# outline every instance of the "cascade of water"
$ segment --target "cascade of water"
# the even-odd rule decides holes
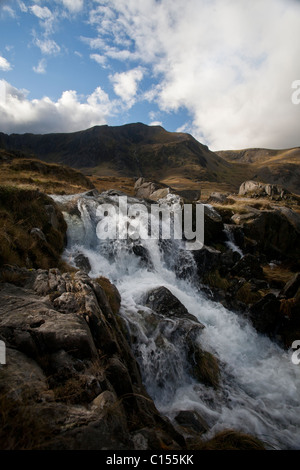
[[[243,257],[244,256],[242,251],[237,245],[234,236],[234,234],[229,224],[224,224],[224,231],[226,235],[227,239],[226,244],[232,251],[237,252]]]
[[[210,427],[207,437],[224,428],[232,428],[256,435],[273,447],[285,449],[300,449],[300,370],[291,361],[291,352],[282,349],[268,338],[257,333],[247,321],[220,305],[207,299],[192,282],[195,271],[191,253],[184,251],[180,240],[161,241],[154,239],[132,241],[128,239],[100,240],[95,236],[98,219],[96,213],[97,205],[104,200],[99,197],[77,196],[76,209],[70,210],[70,197],[60,197],[59,202],[64,211],[68,226],[68,244],[65,255],[70,263],[79,250],[89,259],[91,267],[90,276],[106,276],[117,285],[122,298],[121,311],[130,331],[133,350],[140,364],[145,385],[160,411],[173,419],[180,410],[196,410],[205,418]],[[147,292],[161,286],[166,287],[205,327],[196,339],[202,347],[216,355],[221,363],[221,385],[217,390],[196,382],[189,374],[184,341],[184,337],[180,337],[179,319],[161,317],[146,306],[143,300]],[[183,272],[186,262],[191,280],[175,275]],[[141,263],[140,251],[133,251],[134,246],[142,249],[145,263]],[[117,203],[116,198],[105,198],[113,204]],[[123,214],[123,223],[127,216]]]

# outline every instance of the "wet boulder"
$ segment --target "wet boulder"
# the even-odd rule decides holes
[[[149,270],[153,269],[153,263],[152,263],[149,251],[143,246],[138,244],[134,244],[132,247],[132,250],[136,257],[137,256],[139,259],[140,265],[149,269]]]
[[[166,317],[171,318],[187,319],[198,323],[197,319],[194,315],[190,314],[184,305],[172,294],[170,290],[163,286],[148,291],[144,299],[144,305],[150,308],[156,313]]]
[[[75,265],[81,270],[87,273],[89,273],[91,270],[91,266],[88,258],[81,253],[79,253],[74,259]]]
[[[201,348],[198,342],[188,341],[188,358],[190,365],[190,372],[193,377],[199,382],[217,389],[219,385],[220,379],[220,372],[219,363],[216,357],[211,353]]]
[[[189,410],[181,410],[175,417],[175,421],[183,428],[188,432],[190,433],[191,431],[197,434],[202,434],[208,431],[209,427],[205,420],[195,411]]]

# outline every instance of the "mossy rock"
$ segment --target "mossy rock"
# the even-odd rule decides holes
[[[64,248],[67,226],[62,214],[52,199],[46,195],[38,191],[20,189],[15,187],[0,186],[0,264],[14,264],[20,267],[49,269],[58,265],[60,261],[60,256]],[[31,235],[37,231],[41,234],[40,238]],[[52,223],[53,219],[53,214],[55,214],[55,224]],[[49,207],[53,208],[50,216]]]
[[[237,300],[244,303],[248,305],[250,305],[254,304],[259,301],[262,297],[261,293],[254,290],[253,289],[250,282],[246,282],[237,290],[236,295],[236,300]]]
[[[214,355],[207,351],[202,350],[198,345],[194,344],[190,346],[188,354],[188,358],[191,365],[191,372],[193,377],[198,381],[208,386],[211,386],[216,389],[218,388],[220,380],[220,372],[219,363],[217,359]]]
[[[115,315],[118,314],[120,308],[121,300],[120,294],[114,284],[111,283],[108,278],[101,276],[97,278],[96,277],[96,282],[101,286],[105,293],[110,306],[112,311]]]
[[[203,282],[210,287],[216,289],[220,289],[224,291],[225,292],[229,289],[230,285],[230,281],[224,277],[221,276],[219,270],[217,269],[206,273],[206,274],[203,278]]]

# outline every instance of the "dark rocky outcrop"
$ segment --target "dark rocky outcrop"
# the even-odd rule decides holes
[[[299,283],[300,273],[298,273],[289,281],[288,281],[282,290],[279,297],[280,299],[280,311],[282,318],[282,324],[280,330],[280,334],[284,343],[286,347],[291,347],[294,340],[300,338],[300,288]]]
[[[184,440],[168,421],[159,414],[143,386],[139,369],[126,338],[126,327],[121,318],[111,307],[114,290],[102,281],[93,280],[80,271],[75,274],[61,273],[58,269],[44,270],[30,270],[6,266],[1,271],[0,296],[0,337],[7,345],[7,364],[0,369],[0,388],[5,408],[0,410],[5,420],[3,430],[0,434],[1,448],[5,448],[78,449],[138,449],[140,440],[136,437],[143,432],[143,448],[179,448],[184,446]],[[29,437],[26,441],[26,421],[22,416],[29,411],[31,416]],[[119,304],[120,299],[117,294],[114,305]],[[17,440],[22,433],[22,442]],[[16,434],[16,425],[20,432]]]
[[[218,267],[220,263],[221,252],[211,247],[207,246],[203,246],[201,250],[194,251],[193,254],[196,263],[197,269],[197,273],[200,280],[207,272],[212,271]]]
[[[277,259],[289,259],[294,260],[300,258],[300,247],[299,243],[300,231],[300,216],[293,211],[289,210],[276,209],[270,210],[264,210],[257,212],[247,219],[241,220],[237,223],[243,223],[243,231],[246,238],[255,242],[255,250],[260,253],[264,254],[268,260]]]
[[[253,255],[247,254],[243,257],[232,267],[231,272],[232,274],[240,277],[244,277],[246,280],[255,279],[263,279],[264,275],[263,270],[258,259]]]
[[[284,287],[280,293],[280,295],[287,298],[287,299],[295,297],[300,287],[300,273],[298,272],[286,283]]]
[[[204,205],[204,243],[207,245],[213,245],[221,241],[221,242],[225,240],[224,228],[224,224],[221,215],[210,205]]]
[[[280,302],[273,293],[269,293],[256,303],[251,306],[249,312],[249,316],[255,328],[260,332],[274,337],[278,331],[281,325]]]

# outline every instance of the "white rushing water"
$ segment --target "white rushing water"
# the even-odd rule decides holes
[[[132,251],[133,243],[128,240],[99,240],[96,235],[96,226],[99,219],[96,214],[97,206],[105,199],[83,196],[79,197],[54,197],[59,202],[65,206],[64,213],[68,226],[68,243],[65,253],[66,260],[73,264],[77,254],[81,253],[89,259],[91,267],[90,277],[107,276],[117,287],[122,297],[121,312],[134,339],[132,348],[140,365],[145,385],[160,411],[172,419],[182,410],[195,410],[206,420],[211,429],[204,437],[208,438],[223,429],[233,429],[252,434],[262,439],[270,448],[283,449],[300,449],[300,368],[291,362],[291,352],[282,349],[268,338],[257,333],[246,320],[215,302],[208,300],[193,281],[193,258],[191,252],[183,252],[180,241],[168,241],[164,250],[158,240],[145,240],[139,243],[148,257],[148,265],[141,265],[141,258]],[[220,360],[221,374],[220,388],[216,390],[196,382],[189,374],[183,341],[176,331],[176,320],[164,320],[151,324],[151,310],[143,305],[143,298],[148,291],[159,286],[167,287],[205,327],[197,337],[202,348],[213,353]],[[107,195],[105,201],[116,205],[117,197]],[[184,279],[179,279],[176,275],[180,270],[190,274]],[[71,201],[77,198],[76,210],[70,210]]]

